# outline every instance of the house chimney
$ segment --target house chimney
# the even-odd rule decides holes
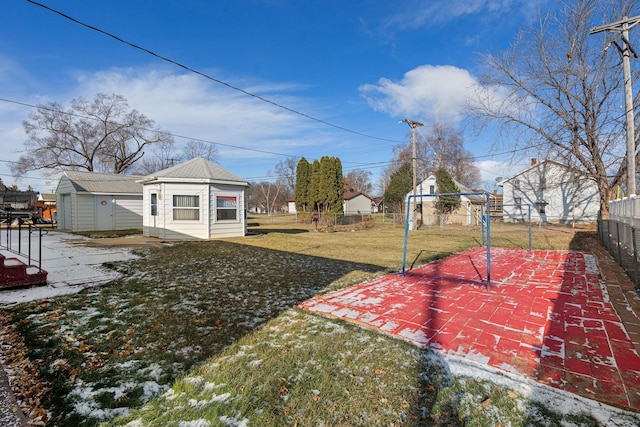
[[[531,166],[535,166],[537,163],[537,159],[535,158],[531,158]]]

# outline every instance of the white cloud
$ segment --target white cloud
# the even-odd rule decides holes
[[[300,139],[298,135],[314,124],[301,117],[258,99],[222,86],[194,74],[178,74],[158,69],[113,69],[92,74],[80,75],[78,92],[86,97],[93,97],[97,92],[116,93],[124,96],[131,106],[155,121],[159,127],[174,134],[233,145],[287,154],[297,146],[310,143]],[[268,97],[269,99],[292,108],[303,108],[302,101],[294,96],[280,95],[297,88],[295,86],[262,84],[253,86],[248,90],[260,96]],[[219,150],[222,156],[238,153],[237,149],[220,146]],[[242,156],[251,156],[252,152],[242,150]],[[177,139],[177,143],[185,143],[185,139]]]
[[[73,84],[55,95],[55,99],[36,95],[16,95],[15,100],[35,105],[55,100],[67,109],[70,100],[79,96],[91,99],[99,92],[120,94],[128,100],[129,105],[155,121],[161,129],[186,138],[176,138],[176,143],[180,145],[192,139],[200,139],[227,145],[217,145],[221,165],[247,180],[265,176],[285,156],[271,155],[266,152],[294,155],[325,147],[330,130],[304,117],[192,74],[173,72],[165,68],[145,68],[117,68],[91,73],[84,72],[76,74]],[[42,178],[45,172],[35,171],[16,181],[11,175],[9,162],[18,160],[26,138],[21,123],[34,108],[3,102],[0,106],[0,149],[5,154],[0,165],[0,176],[6,184],[17,183],[20,188],[30,185],[43,192],[49,192],[56,183]],[[248,91],[293,109],[307,113],[314,109],[305,99],[298,95],[305,87],[286,83],[254,82],[236,83]],[[7,81],[7,72],[0,68],[0,81]]]
[[[429,121],[441,121],[454,124],[460,122],[462,115],[462,110],[466,102],[466,95],[477,83],[476,79],[466,70],[452,66],[441,66],[423,65],[406,73],[400,81],[395,82],[387,78],[381,78],[377,84],[366,84],[360,87],[360,93],[375,110],[385,112],[394,117],[412,116],[411,118]]]
[[[384,24],[384,28],[401,30],[442,25],[466,16],[477,15],[486,17],[490,14],[493,22],[501,16],[505,19],[521,19],[525,17],[530,17],[532,13],[542,7],[549,0],[433,0],[431,1],[423,1],[404,3],[405,7],[401,12],[389,17]]]

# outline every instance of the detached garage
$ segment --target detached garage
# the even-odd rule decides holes
[[[151,237],[157,237],[163,239],[209,239],[242,236],[246,235],[245,198],[245,191],[248,186],[247,182],[200,156],[186,162],[147,176],[141,182],[143,186],[143,235]]]
[[[65,171],[60,179],[56,191],[57,214],[58,228],[75,232],[82,231],[139,229],[143,226],[142,213],[142,185],[138,181],[144,177],[136,175],[99,174],[91,172]]]

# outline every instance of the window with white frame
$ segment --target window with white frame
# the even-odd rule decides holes
[[[523,209],[522,208],[522,198],[520,197],[514,197],[514,204],[516,205],[515,208],[519,210]]]
[[[158,197],[157,193],[151,193],[150,198],[150,206],[151,216],[157,216],[158,201]]]
[[[237,196],[216,196],[216,219],[219,221],[232,220],[234,221],[238,219],[237,210],[238,204],[238,200]]]
[[[197,195],[173,195],[173,220],[180,221],[198,221],[200,218],[200,197]]]

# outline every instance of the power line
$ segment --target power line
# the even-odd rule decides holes
[[[156,58],[169,63],[214,82],[276,107],[324,125],[346,132],[360,136],[381,141],[392,142],[400,142],[367,134],[344,127],[310,115],[258,95],[197,70],[153,51],[131,42],[104,30],[81,21],[50,7],[33,0],[27,0],[28,2],[47,10],[84,27],[104,35],[133,48],[144,52]]]
[[[276,156],[297,158],[298,156],[263,150],[214,141],[185,136],[155,129],[141,128],[143,130],[177,138],[190,140],[233,148],[265,154],[276,155]],[[99,121],[99,119],[94,117],[86,116],[68,111],[64,111],[52,108],[46,105],[35,105],[13,100],[11,100],[4,98],[0,98],[0,102],[5,102],[32,108],[43,109],[48,111],[67,115],[84,119]],[[122,125],[124,124],[111,121],[107,123],[117,125]]]
[[[172,137],[234,148],[254,152],[279,156],[289,158],[299,158],[299,155],[292,155],[240,146],[236,145],[181,135],[165,131],[160,131],[153,129],[143,129],[145,130],[160,133]],[[80,118],[94,120],[99,120],[94,117],[86,116],[68,111],[58,110],[45,105],[36,105],[0,97],[0,102],[4,102],[31,108],[36,108]],[[442,157],[446,161],[452,160],[471,161],[477,161],[478,159],[491,158],[502,155],[509,154],[514,154],[518,152],[537,148],[543,144],[528,146],[480,156],[473,156],[456,158]],[[397,160],[394,159],[386,161],[378,162],[357,163],[353,166],[346,167],[345,170],[364,169],[376,169],[386,167]],[[270,177],[263,174],[263,176],[248,177],[247,180],[255,180]],[[20,178],[47,180],[52,178],[43,178],[31,176],[23,176]],[[19,164],[19,162],[7,160],[0,160],[1,163]],[[430,160],[420,157],[416,158],[421,161],[425,161]],[[0,174],[0,176],[12,176],[7,174]],[[119,125],[121,123],[109,122],[113,124]],[[426,139],[422,133],[420,134]],[[342,164],[347,164],[347,161]]]

